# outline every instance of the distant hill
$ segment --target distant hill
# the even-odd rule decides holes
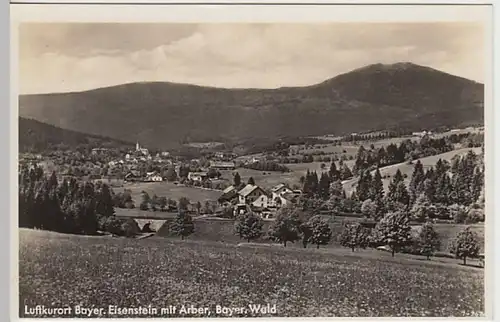
[[[57,127],[34,120],[21,117],[19,119],[19,152],[41,152],[48,149],[57,146],[61,148],[68,147],[74,148],[77,146],[86,146],[90,148],[97,147],[133,147],[131,143],[99,136],[86,134],[69,130],[62,129]]]
[[[483,107],[484,85],[412,63],[399,63],[390,65],[375,64],[343,74],[313,86],[272,89],[227,89],[161,82],[128,84],[82,92],[52,94],[24,95],[19,98],[20,115],[68,129],[116,138],[162,148],[174,146],[184,142],[222,141],[287,136],[304,136],[330,134],[340,134],[398,127],[413,130],[443,126],[462,126],[472,124],[482,124],[484,116]]]

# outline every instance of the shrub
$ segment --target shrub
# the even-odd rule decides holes
[[[465,222],[467,219],[467,212],[465,207],[461,205],[455,204],[454,204],[449,207],[450,215],[453,219],[455,223],[465,223]]]
[[[473,209],[475,208],[471,209],[467,212],[466,220],[468,224],[476,223],[484,221],[484,210],[480,209]]]

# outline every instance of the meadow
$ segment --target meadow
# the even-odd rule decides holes
[[[478,316],[484,315],[484,270],[456,265],[444,265],[430,261],[419,261],[401,256],[393,258],[386,255],[375,258],[359,253],[349,253],[344,250],[283,248],[208,242],[153,237],[141,240],[134,239],[67,235],[43,231],[19,229],[19,314],[25,318],[24,306],[44,305],[48,307],[62,307],[78,305],[86,307],[106,308],[97,317],[126,317],[112,314],[107,310],[108,304],[123,307],[150,306],[159,310],[148,315],[125,315],[129,317],[160,317],[161,307],[189,305],[209,308],[202,314],[163,313],[163,317],[196,316],[232,316],[215,311],[216,306],[247,308],[234,316],[277,316],[286,317],[309,316],[331,317],[406,316]],[[248,304],[276,305],[276,313],[250,313]],[[74,310],[66,316],[77,317]]]
[[[243,168],[239,168],[233,171],[220,171],[223,177],[233,183],[233,173],[238,172],[243,182],[247,182],[250,177],[251,177],[255,180],[256,184],[264,188],[269,189],[281,183],[285,183],[291,187],[295,185],[300,185],[300,178],[306,175],[307,171],[316,172],[320,174],[329,170],[331,162],[313,162],[309,163],[300,163],[286,164],[284,165],[292,171],[283,173],[271,171],[261,171]],[[348,161],[343,162],[351,168],[353,167],[354,161],[353,159]],[[323,163],[325,168],[320,168]],[[336,163],[338,167],[338,162],[336,162]]]
[[[138,206],[141,201],[141,197],[142,191],[146,191],[151,197],[155,194],[159,197],[163,196],[177,201],[182,197],[187,197],[192,202],[199,202],[203,203],[207,200],[217,200],[221,193],[220,191],[211,190],[193,187],[189,187],[182,185],[177,185],[173,183],[165,182],[138,182],[136,183],[127,183],[124,185],[124,189],[129,189],[132,193],[132,198]],[[124,191],[118,189],[115,191]]]

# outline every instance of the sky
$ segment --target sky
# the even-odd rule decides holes
[[[281,24],[160,24],[50,23],[22,23],[19,28],[19,89],[21,94],[80,91],[126,83],[148,81],[163,81],[229,88],[275,88],[285,86],[304,86],[318,83],[335,76],[373,63],[411,62],[484,83],[484,36],[481,24],[461,22],[447,23],[363,23]]]

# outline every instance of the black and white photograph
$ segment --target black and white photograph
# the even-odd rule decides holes
[[[336,21],[203,21],[171,21],[84,21],[80,18],[20,20],[14,27],[18,159],[15,226],[18,235],[17,292],[19,318],[69,318],[424,317],[486,317],[489,313],[486,276],[489,204],[487,150],[492,147],[484,137],[490,100],[486,89],[491,80],[491,22],[485,8],[484,19],[404,19],[413,9],[385,21],[370,19],[370,11],[353,5],[368,18]],[[475,6],[469,17],[482,8]],[[171,10],[162,6],[150,10]]]

